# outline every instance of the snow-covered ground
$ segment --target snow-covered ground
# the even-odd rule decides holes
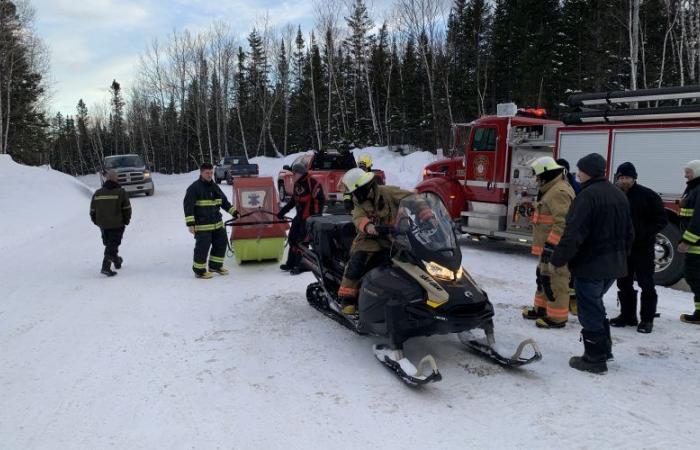
[[[228,258],[231,276],[196,281],[190,272],[193,241],[184,226],[180,200],[194,175],[155,176],[156,196],[132,198],[134,213],[121,250],[126,263],[118,276],[107,280],[99,274],[102,249],[99,233],[88,218],[89,192],[76,180],[45,168],[23,168],[0,156],[0,360],[0,449],[282,449],[431,448],[437,449],[568,448],[697,448],[695,421],[700,414],[697,398],[700,386],[700,327],[678,323],[678,313],[692,308],[690,293],[660,288],[660,314],[653,335],[639,335],[634,329],[613,330],[616,360],[604,377],[569,370],[568,357],[581,352],[580,328],[575,318],[564,330],[544,331],[521,319],[519,309],[532,301],[535,262],[524,249],[501,244],[463,242],[464,263],[496,303],[496,332],[502,346],[512,347],[525,337],[535,337],[544,353],[543,361],[519,370],[506,370],[463,350],[453,335],[408,341],[409,357],[433,353],[443,373],[443,381],[418,390],[407,388],[375,360],[370,347],[377,339],[356,336],[308,307],[304,294],[311,275],[291,276],[281,273],[275,264],[237,265]],[[407,184],[420,177],[423,161],[403,161],[376,148],[375,165],[387,171],[391,183]],[[275,173],[284,161],[264,162],[263,173]],[[610,314],[616,311],[613,291],[606,298]],[[82,181],[96,188],[97,177],[86,177]]]

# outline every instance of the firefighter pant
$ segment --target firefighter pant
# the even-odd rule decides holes
[[[225,254],[227,247],[227,236],[224,228],[220,228],[212,231],[196,231],[195,236],[196,243],[195,245],[193,263],[193,271],[197,274],[202,274],[207,271],[207,255],[209,260],[208,267],[212,270],[218,270],[223,266]]]
[[[655,259],[654,244],[640,248],[634,247],[631,253],[627,260],[628,268],[628,273],[626,277],[617,280],[617,285],[620,292],[621,314],[631,320],[636,318],[636,293],[634,289],[634,284],[635,278],[641,290],[641,310],[640,312],[641,320],[647,322],[653,321],[656,312],[657,300],[657,293],[655,287],[654,277],[655,269]]]
[[[356,299],[358,296],[358,290],[363,276],[371,269],[379,265],[387,256],[392,244],[388,239],[381,237],[357,237],[353,243],[350,251],[350,255],[345,270],[338,293],[339,297],[351,298]]]
[[[119,247],[121,243],[125,229],[125,227],[119,227],[121,228],[109,229],[101,229],[102,240],[105,247],[104,254],[105,260],[113,261],[117,259]]]
[[[684,268],[686,281],[694,295],[695,309],[696,311],[700,311],[700,255],[689,253],[685,255],[685,264]]]
[[[537,269],[536,274],[537,289],[535,295],[534,301],[535,307],[546,308],[546,317],[553,322],[559,323],[566,322],[568,318],[570,298],[569,289],[570,275],[566,266],[559,269],[560,273],[550,273],[547,269],[547,265],[540,262]]]
[[[288,236],[288,243],[289,247],[286,265],[290,268],[293,268],[298,266],[301,260],[301,250],[299,246],[306,238],[306,220],[296,217],[292,221],[290,230]]]

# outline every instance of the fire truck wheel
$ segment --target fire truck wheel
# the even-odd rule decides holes
[[[670,223],[657,235],[655,248],[656,266],[655,281],[657,285],[668,286],[673,285],[683,278],[683,273],[684,259],[683,255],[677,252],[677,246],[681,238],[680,231],[677,225]]]

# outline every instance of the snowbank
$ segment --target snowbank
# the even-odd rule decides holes
[[[20,244],[37,236],[49,233],[55,226],[71,221],[89,221],[89,201],[93,191],[86,185],[72,177],[61,172],[53,170],[48,167],[35,167],[25,166],[14,162],[9,155],[0,155],[0,211],[4,211],[0,236],[0,250]]]
[[[390,151],[387,147],[371,147],[362,149],[357,148],[352,151],[356,159],[367,152],[372,158],[374,168],[383,170],[386,175],[387,184],[396,185],[406,189],[413,189],[422,179],[422,173],[424,166],[437,160],[437,156],[429,152],[421,151],[412,153],[406,156],[402,156],[398,153]],[[251,162],[259,165],[260,176],[270,176],[276,179],[277,175],[284,165],[289,165],[300,156],[307,154],[303,152],[288,155],[282,158],[260,157],[252,158]]]

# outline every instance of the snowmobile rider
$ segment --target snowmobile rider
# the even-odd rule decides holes
[[[574,279],[578,307],[578,319],[581,324],[584,347],[584,355],[570,358],[569,365],[574,369],[595,373],[607,372],[607,360],[612,358],[612,342],[603,297],[615,280],[627,275],[627,261],[634,239],[634,231],[627,199],[621,190],[608,181],[605,175],[607,162],[600,154],[592,153],[580,159],[577,164],[579,178],[582,183],[581,193],[574,200],[567,216],[564,232],[550,259],[550,272],[566,273],[567,263]]]
[[[197,278],[208,279],[213,277],[212,272],[227,276],[230,272],[223,266],[226,249],[228,244],[226,232],[219,209],[224,209],[235,219],[239,214],[213,179],[213,165],[204,162],[200,167],[200,178],[188,187],[183,203],[186,224],[190,233],[194,235],[196,241],[193,260],[193,270]],[[207,257],[209,253],[209,260],[207,265]]]
[[[559,242],[564,231],[566,216],[575,196],[573,189],[565,177],[565,168],[557,163],[553,157],[539,157],[531,164],[539,189],[535,210],[532,218],[533,230],[532,254],[540,257],[536,272],[536,281],[537,287],[534,299],[534,307],[523,309],[522,314],[525,319],[533,319],[538,328],[564,328],[568,319],[570,295],[569,290],[570,274],[565,265],[560,271],[551,272],[547,266],[556,246]]]
[[[100,228],[103,243],[105,247],[101,273],[110,277],[118,273],[110,269],[112,265],[119,270],[122,266],[123,260],[118,254],[119,247],[126,227],[130,222],[132,211],[128,195],[118,182],[118,175],[116,171],[111,170],[107,172],[103,187],[95,192],[91,200],[90,215],[92,222]]]
[[[694,160],[687,163],[684,169],[687,186],[680,202],[680,219],[681,229],[683,233],[678,247],[678,251],[685,254],[684,271],[686,280],[694,296],[694,312],[690,314],[681,314],[680,318],[682,322],[700,325],[700,160]]]
[[[365,153],[358,158],[357,167],[365,171],[365,172],[372,173],[373,161],[369,154]],[[351,193],[346,191],[343,197],[343,201],[345,209],[348,214],[351,214],[354,206],[353,198]],[[381,184],[381,180],[376,177],[376,181]]]
[[[306,222],[308,218],[314,215],[322,214],[325,200],[325,195],[321,183],[309,176],[306,166],[299,162],[292,165],[291,170],[293,174],[294,184],[292,199],[278,212],[277,217],[281,220],[292,208],[296,208],[296,215],[292,221],[288,237],[289,249],[286,263],[280,266],[280,270],[289,271],[293,276],[302,272],[300,265],[301,259],[301,250],[298,245],[306,238]]]
[[[666,227],[668,220],[661,197],[654,191],[637,183],[638,174],[633,164],[629,162],[623,162],[618,168],[615,175],[616,185],[626,194],[630,207],[631,217],[635,232],[635,238],[632,249],[627,261],[628,267],[628,275],[617,280],[620,315],[610,320],[610,325],[615,327],[636,326],[639,333],[651,333],[658,300],[654,279],[655,267],[655,255],[656,235]],[[637,322],[637,291],[633,289],[635,278],[641,290],[641,305],[640,314],[641,322]]]
[[[347,171],[342,180],[348,193],[352,195],[354,203],[352,218],[358,233],[354,240],[350,251],[350,255],[338,293],[338,297],[344,314],[349,315],[356,314],[357,308],[358,289],[363,275],[373,267],[381,260],[381,256],[391,248],[391,241],[389,237],[379,235],[376,225],[392,225],[397,219],[399,202],[414,193],[392,186],[379,185],[374,174],[358,168]],[[420,220],[435,220],[433,212],[427,206],[421,213]]]

